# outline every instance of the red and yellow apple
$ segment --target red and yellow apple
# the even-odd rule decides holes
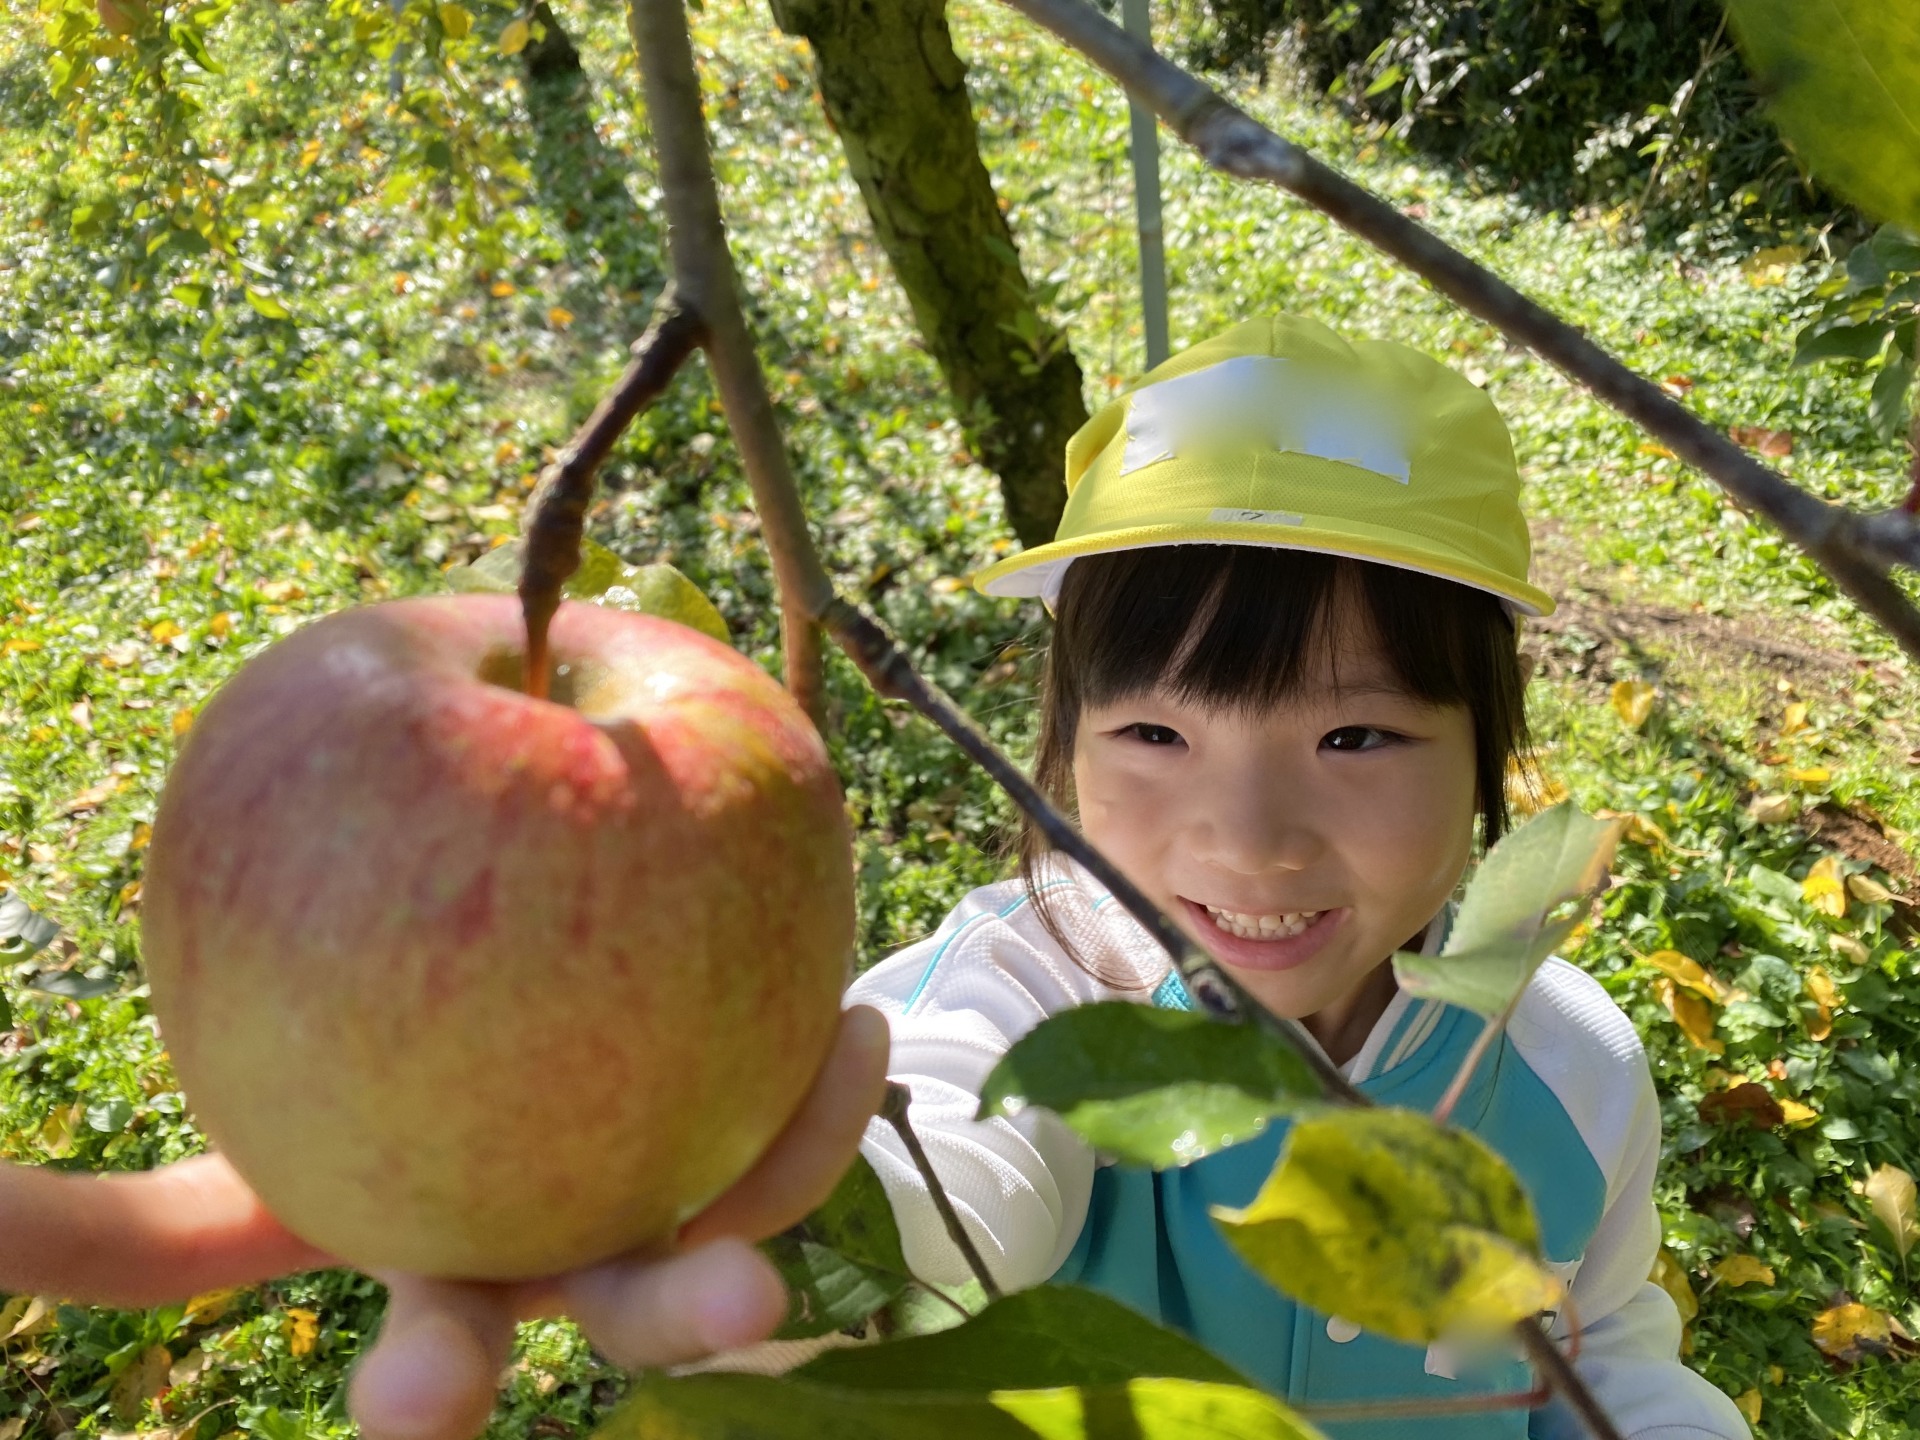
[[[553,620],[554,701],[533,701],[518,689],[524,637],[513,597],[481,595],[394,601],[325,618],[253,659],[205,708],[173,769],[159,809],[145,883],[143,947],[156,1015],[197,1121],[289,1229],[355,1265],[448,1277],[509,1280],[559,1272],[662,1239],[739,1177],[766,1148],[808,1090],[835,1032],[855,925],[850,841],[838,785],[819,737],[783,688],[731,648],[672,622],[569,603]]]

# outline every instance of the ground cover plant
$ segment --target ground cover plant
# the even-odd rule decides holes
[[[60,233],[73,211],[43,168],[8,171],[23,260],[8,279],[9,516],[5,869],[26,901],[67,928],[8,977],[17,1018],[5,1082],[10,1154],[74,1165],[144,1164],[191,1148],[133,970],[142,828],[171,743],[212,681],[274,632],[350,597],[433,588],[441,567],[509,534],[538,447],[562,439],[634,330],[635,303],[570,247],[563,215],[529,206],[518,265],[477,275],[470,259],[435,254],[404,207],[326,194],[292,234],[285,319],[245,301],[208,312],[110,297]],[[1912,1324],[1903,1232],[1875,1230],[1873,1197],[1851,1189],[1915,1148],[1886,1097],[1902,1095],[1897,1037],[1911,1034],[1899,913],[1867,885],[1901,888],[1898,848],[1876,849],[1867,810],[1910,825],[1901,665],[1809,566],[1783,563],[1780,542],[1406,280],[1267,196],[1256,202],[1186,167],[1173,251],[1185,274],[1175,332],[1193,334],[1249,307],[1303,309],[1420,338],[1481,368],[1518,421],[1564,564],[1597,586],[1633,564],[1632,603],[1684,617],[1671,630],[1797,626],[1805,650],[1845,659],[1820,667],[1756,646],[1721,646],[1719,671],[1662,670],[1663,631],[1647,623],[1615,635],[1600,604],[1543,639],[1544,772],[1588,804],[1641,817],[1583,959],[1610,979],[1650,1036],[1668,1102],[1670,1250],[1705,1302],[1693,1330],[1696,1363],[1767,1416],[1768,1433],[1898,1433],[1915,1422],[1893,1332],[1844,1310],[1854,1300]],[[968,706],[1017,744],[1031,682],[1032,623],[973,598],[956,582],[1001,540],[989,489],[963,465],[886,279],[857,244],[858,218],[809,99],[800,56],[753,16],[709,22],[709,72],[735,76],[720,145],[785,407],[833,556]],[[1693,258],[1677,270],[1588,230],[1459,193],[1447,177],[1378,151],[1353,157],[1374,184],[1558,296],[1612,342],[1738,423],[1790,438],[1796,465],[1854,496],[1876,476],[1892,497],[1895,452],[1861,424],[1863,379],[1783,367],[1814,276],[1788,263]],[[22,1431],[170,1424],[200,1434],[338,1426],[337,1375],[378,1308],[368,1283],[337,1275],[136,1318],[18,1306],[7,1385]],[[1026,244],[1066,277],[1086,366],[1104,386],[1131,368],[1126,217],[1112,197],[1124,109],[1104,83],[995,16],[967,15],[991,149]],[[960,890],[995,871],[1000,804],[914,724],[836,672],[843,769],[870,831],[862,863],[868,957],[932,924]],[[712,593],[752,649],[771,655],[770,590],[710,400],[689,384],[624,443],[596,535],[636,559],[673,558]],[[500,1426],[557,1434],[619,1388],[559,1326],[530,1334]],[[608,59],[605,135],[645,193],[628,92]],[[1807,835],[1825,806],[1846,817],[1837,870]],[[1351,151],[1334,121],[1294,110],[1287,123]],[[342,76],[332,105],[379,78]],[[9,72],[29,97],[29,60]]]

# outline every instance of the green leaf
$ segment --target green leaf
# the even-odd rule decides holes
[[[1036,1440],[1319,1440],[1319,1434],[1277,1399],[1251,1388],[1157,1377],[1097,1388],[903,1394],[849,1392],[799,1381],[741,1374],[703,1374],[674,1379],[648,1373],[636,1381],[627,1401],[594,1432],[595,1440]]]
[[[113,976],[88,976],[74,970],[51,969],[38,971],[25,982],[26,988],[44,994],[77,1001],[95,999],[115,992],[119,987],[119,980]]]
[[[1870,423],[1882,437],[1890,439],[1905,434],[1909,413],[1908,397],[1912,387],[1915,365],[1903,355],[1895,355],[1883,366],[1871,390],[1869,410]]]
[[[1728,0],[1727,13],[1773,119],[1814,174],[1871,215],[1920,230],[1920,81],[1920,14],[1910,5],[1880,0]]]
[[[1879,228],[1868,243],[1887,271],[1893,274],[1909,274],[1920,272],[1920,239],[1894,225],[1886,225]]]
[[[1013,1114],[1027,1104],[1052,1109],[1090,1144],[1130,1162],[1159,1168],[1181,1165],[1261,1133],[1271,1119],[1318,1097],[1319,1087],[1304,1061],[1264,1029],[1252,1024],[1220,1024],[1198,1013],[1113,1001],[1078,1006],[1049,1017],[1014,1044],[982,1086],[979,1118]]]
[[[625,570],[624,577],[603,592],[600,602],[614,608],[653,615],[685,625],[723,643],[732,643],[726,620],[693,582],[670,564],[659,563]]]
[[[1242,1211],[1216,1207],[1214,1214],[1229,1242],[1248,1264],[1280,1289],[1309,1306],[1404,1342],[1424,1345],[1455,1331],[1490,1331],[1557,1304],[1562,1286],[1535,1259],[1539,1233],[1530,1201],[1508,1165],[1479,1139],[1408,1110],[1376,1109],[1296,1121],[1280,1160],[1252,1204]]]
[[[273,292],[250,284],[244,288],[245,297],[254,310],[267,319],[285,320],[290,318],[290,313]]]
[[[0,955],[16,961],[47,946],[60,933],[61,925],[33,911],[22,897],[10,890],[0,889]]]
[[[1143,1374],[1233,1384],[1250,1383],[1224,1361],[1186,1337],[1158,1325],[1117,1301],[1085,1288],[1049,1285],[1007,1296],[964,1325],[941,1333],[877,1346],[828,1350],[795,1373],[797,1378],[851,1390],[911,1391],[1029,1389],[1120,1384]]]
[[[0,992],[0,1031],[10,1031],[14,1026],[14,1013],[10,1003],[4,992]]]
[[[905,1274],[864,1265],[829,1247],[785,1233],[763,1242],[760,1248],[774,1264],[789,1292],[789,1315],[772,1338],[780,1341],[823,1336],[863,1321],[895,1299],[911,1283]]]
[[[1816,322],[1800,331],[1796,339],[1793,363],[1797,366],[1833,359],[1870,360],[1881,353],[1892,327],[1883,321],[1858,324],[1823,324]]]
[[[795,1228],[763,1243],[761,1247],[779,1270],[790,1294],[789,1317],[774,1339],[793,1339],[821,1335],[855,1324],[898,1299],[911,1283],[893,1211],[878,1176],[864,1157],[857,1156],[826,1201]]]
[[[1492,1017],[1504,1011],[1537,969],[1577,926],[1578,918],[1549,919],[1562,906],[1586,896],[1603,883],[1624,822],[1591,818],[1568,803],[1543,811],[1503,839],[1490,852],[1469,883],[1440,956],[1396,955],[1392,962],[1402,988],[1418,996],[1437,998]]]
[[[517,589],[521,558],[521,547],[516,544],[503,544],[482,554],[466,565],[457,566],[447,571],[443,579],[448,588],[457,593],[514,593]]]

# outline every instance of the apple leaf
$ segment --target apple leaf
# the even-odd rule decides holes
[[[627,1401],[594,1432],[594,1440],[958,1440],[1234,1440],[1321,1440],[1320,1434],[1273,1396],[1246,1387],[1155,1377],[1099,1387],[900,1394],[846,1391],[795,1380],[743,1374],[708,1373],[675,1379],[647,1373],[636,1381]]]
[[[673,566],[664,563],[635,567],[626,565],[612,550],[589,539],[582,539],[582,564],[564,585],[564,593],[569,599],[591,601],[624,611],[654,615],[683,624],[726,644],[732,641],[724,618],[695,584]],[[467,564],[446,572],[447,588],[460,593],[516,593],[518,585],[524,542],[496,547]]]
[[[1308,1306],[1409,1344],[1430,1344],[1444,1334],[1493,1330],[1557,1304],[1561,1283],[1537,1262],[1538,1227],[1530,1202],[1509,1166],[1481,1140],[1412,1111],[1382,1108],[1296,1121],[1278,1163],[1252,1204],[1240,1211],[1216,1206],[1214,1216],[1235,1251],[1269,1282]]]
[[[115,992],[119,987],[119,980],[113,976],[89,976],[71,969],[48,969],[38,971],[25,982],[26,988],[39,993],[70,1000],[90,1000]]]
[[[1437,957],[1398,953],[1392,962],[1401,987],[1413,995],[1436,998],[1492,1017],[1503,1012],[1541,964],[1577,927],[1579,917],[1550,919],[1556,910],[1589,894],[1603,883],[1625,821],[1595,819],[1564,802],[1540,813],[1496,844],[1467,886],[1443,950]]]
[[[60,933],[61,927],[56,923],[34,912],[22,897],[10,890],[0,889],[0,955],[16,961],[45,947]]]
[[[788,1316],[772,1338],[778,1341],[822,1336],[860,1323],[893,1301],[911,1283],[906,1275],[864,1265],[825,1245],[784,1233],[763,1242],[760,1248],[775,1265],[789,1292]]]
[[[1232,1367],[1187,1337],[1158,1325],[1118,1301],[1083,1287],[1046,1285],[1000,1299],[964,1325],[936,1334],[886,1344],[826,1351],[795,1373],[797,1378],[842,1389],[929,1392],[955,1389],[983,1391],[1120,1384],[1143,1374],[1240,1385],[1250,1383]]]
[[[613,608],[654,615],[685,625],[724,643],[731,643],[731,635],[724,618],[695,584],[673,566],[660,563],[626,569],[622,578],[602,592],[598,601]]]
[[[711,1373],[676,1379],[642,1376],[626,1404],[596,1431],[596,1440],[728,1440],[761,1436],[769,1440],[972,1440],[976,1437],[1063,1440],[1314,1440],[1318,1434],[1277,1400],[1251,1387],[1233,1368],[1187,1338],[1153,1323],[1118,1301],[1077,1287],[1044,1286],[999,1300],[966,1324],[938,1335],[827,1351],[785,1379]]]
[[[1920,14],[1910,5],[1880,0],[1727,0],[1728,15],[1772,118],[1812,172],[1865,212],[1920,231],[1920,97]]]
[[[1182,1165],[1261,1133],[1271,1118],[1316,1100],[1320,1090],[1305,1061],[1259,1026],[1218,1023],[1201,1014],[1117,1001],[1082,1005],[1051,1016],[1019,1040],[997,1064],[982,1087],[979,1119],[1014,1114],[1028,1104],[1052,1109],[1092,1146],[1128,1162],[1162,1168]]]
[[[893,1211],[877,1174],[863,1156],[857,1156],[828,1199],[799,1225],[762,1243],[761,1249],[777,1267],[790,1292],[789,1314],[775,1339],[811,1338],[856,1324],[898,1299],[911,1283]]]

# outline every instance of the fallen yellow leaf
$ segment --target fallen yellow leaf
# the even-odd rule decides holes
[[[314,1349],[318,1334],[318,1317],[316,1312],[302,1308],[289,1308],[286,1312],[286,1319],[284,1329],[290,1352],[295,1358],[307,1356]]]
[[[1724,1286],[1733,1287],[1756,1283],[1771,1284],[1775,1283],[1776,1276],[1773,1268],[1756,1257],[1746,1254],[1736,1254],[1723,1259],[1711,1267],[1710,1273]]]
[[[182,627],[172,619],[163,619],[150,627],[149,634],[155,643],[165,645],[184,633]]]
[[[1890,1164],[1882,1164],[1870,1176],[1862,1187],[1875,1215],[1891,1234],[1897,1253],[1904,1260],[1920,1235],[1920,1217],[1916,1213],[1916,1182],[1910,1173]]]
[[[1831,773],[1828,767],[1819,765],[1790,769],[1786,772],[1787,778],[1801,784],[1812,785],[1822,785],[1831,780]]]
[[[266,601],[278,604],[288,603],[305,597],[306,593],[303,587],[293,580],[278,580],[260,583],[255,588],[258,594]]]
[[[1864,904],[1892,904],[1896,896],[1889,889],[1865,874],[1857,874],[1847,877],[1847,888],[1852,897]]]
[[[1833,1307],[1820,1313],[1811,1324],[1811,1338],[1823,1353],[1847,1363],[1852,1363],[1867,1355],[1886,1353],[1891,1339],[1891,1321],[1888,1315],[1863,1304],[1855,1302]]]
[[[1809,970],[1804,982],[1805,992],[1817,1005],[1816,1019],[1809,1027],[1809,1037],[1816,1041],[1823,1041],[1831,1035],[1833,1014],[1840,1004],[1840,996],[1834,981],[1823,967],[1816,965]]]
[[[236,1299],[246,1292],[241,1286],[199,1293],[188,1300],[184,1318],[188,1324],[195,1325],[211,1324],[222,1318],[231,1310]]]
[[[1871,958],[1871,950],[1855,937],[1837,933],[1828,935],[1828,944],[1830,949],[1857,965],[1866,965]]]
[[[496,298],[507,298],[516,293],[516,288],[512,282],[504,280],[493,282],[489,293]]]
[[[1653,992],[1691,1043],[1706,1053],[1716,1056],[1725,1054],[1725,1043],[1714,1036],[1715,1021],[1712,1007],[1696,995],[1685,993],[1677,988],[1674,981],[1664,977],[1654,982]]]
[[[196,711],[191,708],[185,708],[175,712],[172,718],[171,725],[172,734],[177,739],[183,738],[190,730],[194,722]]]
[[[0,646],[0,653],[13,654],[37,652],[43,648],[43,643],[37,640],[25,638],[14,638],[6,641],[4,646]]]
[[[1780,731],[1782,737],[1789,737],[1807,728],[1809,707],[1804,701],[1794,701],[1786,707]]]
[[[1791,1098],[1781,1097],[1776,1101],[1782,1117],[1781,1122],[1791,1128],[1798,1128],[1811,1123],[1819,1118],[1819,1113],[1813,1108]]]
[[[574,313],[562,306],[557,305],[550,308],[547,314],[548,323],[552,328],[564,330],[569,327],[575,318]]]
[[[323,141],[317,138],[309,140],[303,147],[299,158],[299,162],[302,168],[309,168],[317,162],[323,152]]]
[[[1673,1299],[1683,1323],[1689,1322],[1698,1315],[1698,1300],[1685,1269],[1675,1255],[1663,1246],[1659,1251],[1649,1278]]]
[[[235,617],[234,613],[229,611],[222,611],[214,615],[209,622],[209,632],[213,637],[224,638],[231,633]]]
[[[1829,855],[1819,860],[1809,871],[1802,884],[1803,897],[1810,908],[1834,918],[1845,917],[1847,906],[1847,894],[1843,872],[1837,856]]]
[[[1759,1387],[1753,1387],[1734,1398],[1734,1404],[1750,1425],[1757,1426],[1761,1418],[1763,1407],[1763,1399]]]
[[[1732,996],[1732,988],[1689,957],[1677,951],[1663,949],[1647,954],[1644,962],[1667,976],[1677,984],[1714,1003],[1725,1004]]]
[[[1610,689],[1610,703],[1624,725],[1636,731],[1642,728],[1650,716],[1657,693],[1656,688],[1640,680],[1623,680],[1615,683]]]

